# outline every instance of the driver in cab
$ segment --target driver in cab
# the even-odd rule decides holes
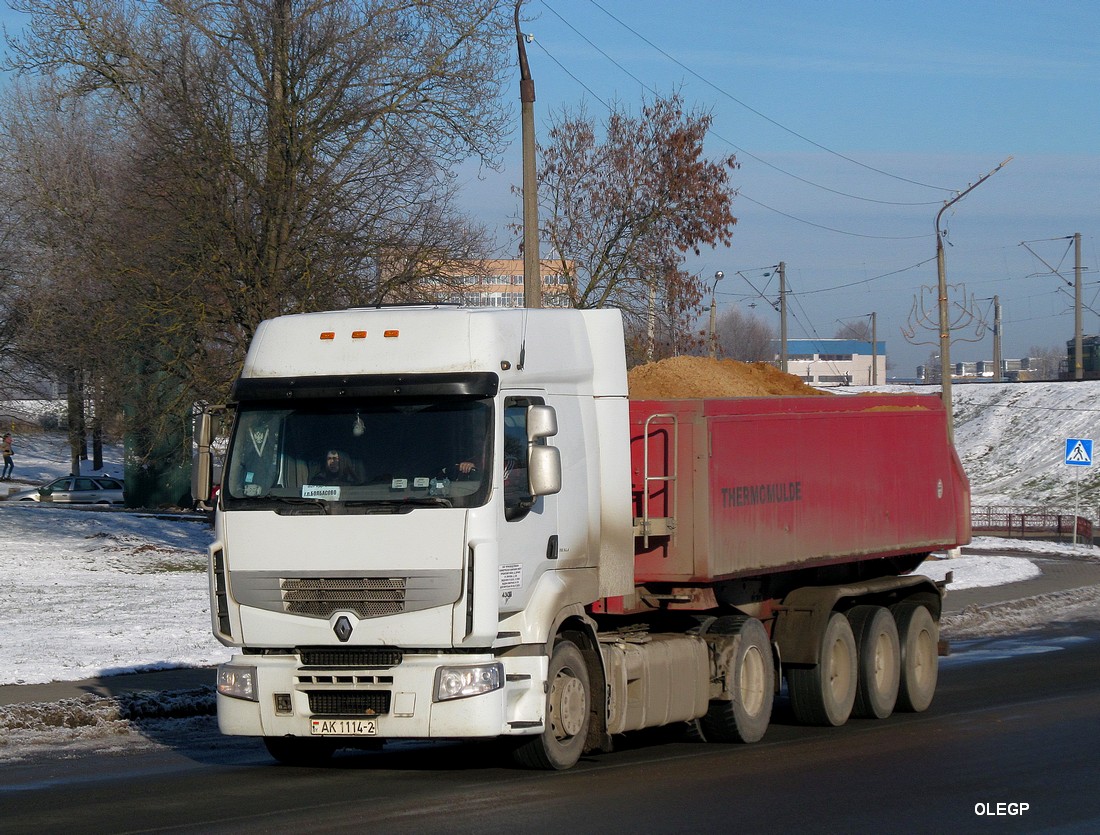
[[[310,478],[310,484],[327,485],[350,485],[359,484],[360,482],[348,457],[336,449],[331,449],[326,452],[324,462],[316,472]]]

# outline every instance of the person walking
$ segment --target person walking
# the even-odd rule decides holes
[[[5,480],[10,481],[14,465],[13,460],[12,437],[10,433],[4,433],[0,450],[3,454],[3,468],[0,474],[0,480]]]

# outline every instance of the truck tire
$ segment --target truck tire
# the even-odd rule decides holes
[[[819,663],[811,667],[790,667],[787,672],[791,706],[796,719],[804,724],[842,726],[850,716],[856,696],[858,677],[857,653],[854,636],[847,618],[839,612],[833,612],[830,617],[820,639]]]
[[[706,741],[748,743],[757,742],[764,736],[770,722],[774,689],[774,662],[770,642],[763,624],[758,619],[733,616],[720,617],[707,631],[708,634],[737,635],[729,660],[726,682],[729,698],[711,701],[707,714],[698,721]]]
[[[584,750],[592,713],[592,701],[589,674],[581,651],[573,641],[566,638],[559,638],[555,644],[548,668],[544,732],[523,742],[514,751],[514,760],[523,767],[547,770],[562,770],[570,768],[577,762]]]
[[[897,625],[901,652],[900,681],[897,708],[904,711],[921,712],[927,709],[933,700],[938,678],[938,647],[939,633],[938,624],[925,606],[913,603],[900,603],[892,610]]]
[[[900,650],[897,626],[891,613],[883,606],[859,605],[846,613],[855,638],[858,657],[858,687],[852,714],[861,717],[884,719],[890,716],[894,709],[898,696],[900,681]]]
[[[335,751],[335,746],[330,742],[312,738],[288,736],[284,737],[264,737],[263,741],[270,755],[281,764],[297,766],[319,766],[327,764]]]

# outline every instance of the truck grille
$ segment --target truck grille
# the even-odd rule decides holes
[[[273,571],[228,571],[228,592],[239,604],[268,611],[327,620],[337,612],[353,613],[359,620],[390,615],[420,611],[455,603],[462,594],[462,570],[418,570],[396,575],[367,572],[300,573],[289,577]]]
[[[404,612],[406,582],[404,578],[343,577],[339,578],[311,578],[283,579],[280,584],[285,609],[288,613],[327,618],[337,611],[352,611],[361,619]]]
[[[337,715],[354,716],[388,714],[390,709],[390,692],[383,690],[373,690],[369,691],[311,691],[307,693],[311,713],[315,715],[333,716]]]
[[[402,660],[402,652],[398,649],[378,647],[344,648],[303,648],[299,650],[302,666],[307,667],[336,668],[388,668],[398,666]]]

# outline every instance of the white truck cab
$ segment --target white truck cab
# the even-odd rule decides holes
[[[633,585],[626,386],[621,320],[615,311],[555,311],[419,307],[346,310],[281,317],[261,323],[233,391],[235,418],[221,486],[210,563],[213,630],[219,640],[240,650],[218,673],[218,717],[224,733],[263,736],[277,758],[296,759],[378,739],[537,736],[546,732],[546,671],[563,624],[589,630],[583,607],[603,595],[627,593]]]

